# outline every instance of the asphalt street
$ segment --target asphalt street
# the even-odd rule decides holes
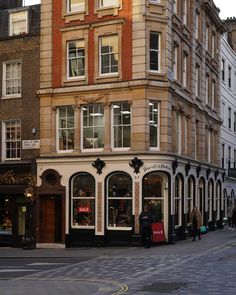
[[[190,238],[172,245],[163,245],[145,249],[141,247],[83,248],[59,249],[43,249],[27,250],[8,248],[0,248],[0,295],[20,295],[24,294],[45,295],[108,295],[117,295],[121,294],[134,295],[173,294],[232,295],[236,293],[236,230],[226,229],[211,232],[203,236],[201,241],[192,242]]]

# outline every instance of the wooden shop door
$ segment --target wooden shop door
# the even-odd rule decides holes
[[[42,197],[40,201],[40,243],[55,243],[56,229],[56,220],[55,211],[56,213],[55,206],[56,202],[54,197]]]

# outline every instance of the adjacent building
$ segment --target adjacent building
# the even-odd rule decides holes
[[[0,183],[0,245],[11,245],[16,246],[20,244],[22,236],[29,232],[33,233],[33,209],[27,198],[32,200],[35,187],[36,169],[35,158],[39,156],[39,103],[36,92],[39,87],[39,37],[40,7],[39,5],[23,7],[21,1],[0,1],[0,77],[1,81],[0,86]]]
[[[236,122],[236,95],[235,76],[236,64],[235,41],[235,36],[236,22],[235,18],[231,18],[224,21],[226,28],[226,33],[222,35],[221,44],[221,97],[222,129],[222,168],[225,169],[226,177],[225,175],[224,196],[225,211],[228,205],[234,207],[236,192]],[[227,216],[227,211],[224,215]]]

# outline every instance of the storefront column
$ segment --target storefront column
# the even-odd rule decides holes
[[[56,109],[57,109],[56,107],[52,107],[52,111],[51,128],[51,152],[55,153],[56,151]]]
[[[134,225],[134,230],[135,234],[139,234],[140,233],[139,216],[139,212],[141,211],[140,208],[142,204],[140,204],[140,184],[139,182],[135,182],[134,200],[135,204],[135,210],[134,214],[135,212],[134,220],[135,224]]]
[[[111,138],[111,104],[107,103],[105,103],[104,106],[104,116],[105,120],[104,124],[106,132],[104,132],[104,151],[111,151],[111,144],[110,146]]]
[[[168,197],[169,198],[169,202],[170,206],[169,205],[169,210],[168,215],[169,213],[169,223],[168,238],[168,242],[171,244],[175,244],[176,242],[175,224],[174,217],[175,217],[174,212],[174,200],[175,188],[174,190],[175,184],[175,177],[173,177],[171,182],[171,186]]]
[[[81,110],[80,106],[75,106],[74,109],[74,128],[75,132],[74,137],[74,151],[76,152],[80,152],[81,150],[80,146],[81,138],[80,128],[81,124],[81,114],[80,110]]]

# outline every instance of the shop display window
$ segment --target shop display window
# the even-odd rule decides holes
[[[94,227],[95,223],[95,181],[93,176],[87,173],[79,173],[73,178],[72,183],[72,193],[73,191],[72,200],[72,227],[76,228],[77,227]]]
[[[107,199],[107,225],[108,229],[130,229],[132,226],[132,181],[131,177],[127,174],[122,172],[118,172],[111,175],[108,179],[107,184],[108,188],[107,190],[108,194]]]
[[[153,218],[153,222],[161,222],[163,221],[164,211],[164,202],[162,188],[163,179],[155,172],[144,177],[143,190],[143,195],[144,197],[143,202],[143,206],[148,205]]]
[[[11,235],[12,233],[12,221],[11,206],[12,202],[10,197],[2,197],[4,198],[0,198],[0,235]]]

